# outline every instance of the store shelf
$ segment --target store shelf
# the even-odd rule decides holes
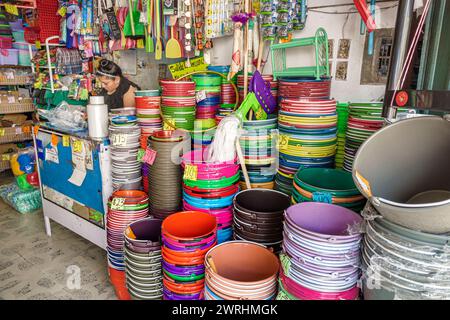
[[[3,159],[3,155],[1,155],[0,158],[0,172],[2,172],[10,169],[11,168],[10,163],[10,161],[9,160],[5,160]]]
[[[35,109],[31,99],[23,99],[27,101],[25,101],[14,103],[8,103],[0,104],[0,114],[5,114],[22,113],[33,112]]]
[[[29,122],[21,126],[13,127],[0,127],[0,144],[18,142],[29,140],[32,140],[32,124],[33,123]]]

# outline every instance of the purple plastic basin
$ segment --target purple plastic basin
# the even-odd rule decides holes
[[[164,288],[163,292],[164,296],[164,300],[200,300],[202,297],[202,292],[197,293],[188,295],[177,294],[170,291],[165,288]]]
[[[355,225],[360,225],[364,220],[354,212],[346,208],[332,204],[312,202],[304,202],[292,206],[287,209],[285,215],[290,225],[299,230],[316,237],[333,240],[352,238],[356,238],[356,235],[349,232],[349,227],[355,229]]]
[[[125,234],[126,239],[134,246],[139,247],[156,247],[160,245],[161,229],[162,220],[157,219],[153,218],[145,218],[134,222],[129,225],[129,227],[137,239],[132,239]]]

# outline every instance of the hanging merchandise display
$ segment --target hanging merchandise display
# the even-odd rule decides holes
[[[345,153],[345,140],[347,128],[349,111],[349,103],[341,103],[337,102],[338,125],[338,131],[337,136],[338,136],[336,156],[335,157],[335,167],[339,169],[343,168]]]
[[[366,202],[365,198],[361,194],[354,183],[351,173],[346,172],[338,169],[312,168],[305,168],[298,171],[294,177],[292,197],[293,204],[310,201],[317,202],[331,203],[345,207],[359,213],[363,208]]]
[[[284,212],[290,205],[290,200],[288,196],[278,191],[263,189],[252,189],[239,192],[233,200],[234,208],[234,239],[241,240],[251,241],[262,244],[271,249],[276,253],[281,252],[281,245],[283,238],[283,218]]]
[[[288,99],[283,99],[280,104],[279,123],[279,129],[280,133],[279,142],[280,158],[279,169],[276,180],[277,190],[284,192],[291,195],[292,191],[292,183],[294,176],[298,169],[312,167],[319,167],[330,168],[334,166],[334,158],[336,150],[337,136],[337,125],[336,100]]]
[[[140,129],[137,123],[137,118],[134,116],[112,116],[109,128],[109,135],[111,143],[112,180],[114,190],[124,190],[128,189],[133,190],[137,190],[141,189],[142,178],[141,173],[141,165],[138,159],[138,152],[140,144]]]
[[[154,218],[145,218],[132,223],[124,230],[124,238],[125,242],[124,251],[126,282],[128,290],[132,299],[137,300],[162,300],[162,274],[161,235],[161,227],[162,221]]]
[[[108,201],[108,208],[106,229],[107,237],[108,270],[111,282],[114,285],[118,298],[128,300],[130,297],[126,285],[124,254],[124,232],[130,223],[148,216],[148,197],[144,192],[137,190],[121,190],[114,192]]]
[[[286,211],[284,229],[283,252],[280,256],[281,265],[280,280],[284,289],[299,300],[354,300],[359,298],[359,290],[357,283],[360,276],[360,246],[362,238],[362,218],[354,212],[342,207],[331,204],[310,202],[306,202],[289,207]]]
[[[150,213],[156,217],[162,219],[173,213],[180,211],[182,204],[182,187],[181,189],[182,173],[180,164],[180,158],[183,152],[183,143],[191,143],[184,136],[178,134],[173,131],[159,131],[154,133],[149,138],[146,152],[149,158],[143,160],[149,164],[148,177],[149,183]]]
[[[205,262],[206,269],[205,294],[205,300],[273,300],[277,292],[277,277],[280,266],[278,258],[273,253],[263,246],[256,243],[244,241],[234,241],[221,244],[209,250],[206,255]]]
[[[226,162],[209,162],[205,161],[206,155],[203,150],[194,150],[183,155],[182,160],[182,168],[184,169],[183,182],[183,204],[184,210],[191,210],[205,212],[214,216],[217,220],[217,241],[220,243],[231,240],[233,232],[232,228],[233,212],[232,205],[234,197],[239,190],[238,184],[239,178],[239,166],[236,161]]]
[[[246,166],[252,188],[257,188],[274,189],[274,180],[277,170],[277,160],[278,152],[276,148],[276,139],[278,123],[276,115],[269,115],[267,120],[260,120],[244,121],[243,124],[244,133],[240,137],[240,145],[243,151]],[[244,190],[246,186],[244,177],[241,175],[240,187]]]
[[[349,109],[348,122],[346,134],[344,164],[343,169],[351,173],[353,164],[357,151],[364,141],[377,131],[382,128],[384,121],[381,114],[383,103],[349,103]]]
[[[187,130],[193,130],[196,111],[196,99],[195,82],[191,81],[160,80],[162,100],[161,101],[161,112],[167,122],[173,123],[174,126]],[[168,130],[172,130],[175,128],[167,127]]]
[[[163,130],[162,121],[160,114],[160,110],[161,98],[159,90],[144,90],[140,91],[135,91],[135,101],[137,121],[141,129],[141,148],[146,149],[148,137],[154,132]]]
[[[305,25],[307,14],[307,0],[290,0],[278,1],[260,0],[260,9],[262,33],[263,39],[266,40],[273,41],[277,39],[290,41],[294,30],[303,30]]]
[[[204,296],[205,270],[205,254],[213,247],[217,244],[217,223],[215,217],[207,213],[195,211],[185,211],[176,213],[166,218],[162,224],[162,247],[163,269],[163,294],[164,300],[203,300]]]

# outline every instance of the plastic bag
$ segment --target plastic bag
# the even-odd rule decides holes
[[[51,110],[38,110],[39,116],[43,116],[48,120],[50,125],[56,128],[64,130],[73,131],[82,131],[87,129],[87,123],[85,115],[85,107],[69,105],[67,102],[63,101],[55,108]]]

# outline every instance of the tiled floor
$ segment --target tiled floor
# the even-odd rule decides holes
[[[109,283],[107,272],[106,252],[83,238],[52,221],[52,237],[48,237],[45,232],[43,216],[41,211],[29,214],[20,214],[0,199],[0,299],[65,299],[101,299],[116,299],[113,287]],[[11,177],[6,177],[2,174],[0,178],[0,185],[13,181]],[[80,277],[76,277],[78,269]]]

